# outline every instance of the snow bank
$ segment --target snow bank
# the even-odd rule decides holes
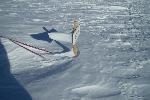
[[[72,88],[72,92],[80,96],[87,96],[91,98],[99,98],[112,96],[117,95],[118,95],[122,92],[120,90],[116,88],[112,88],[105,86],[92,85],[90,86],[85,86],[73,89]]]

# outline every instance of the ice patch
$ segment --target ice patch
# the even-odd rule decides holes
[[[91,98],[99,98],[112,96],[117,95],[118,95],[122,92],[118,89],[117,88],[113,88],[105,86],[92,85],[90,86],[85,86],[73,89],[72,88],[72,92],[82,97],[83,96],[87,96]]]

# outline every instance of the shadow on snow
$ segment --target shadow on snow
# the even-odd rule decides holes
[[[0,40],[0,99],[3,100],[32,100],[31,96],[29,94],[21,85],[15,78],[11,73],[10,70],[10,65],[6,50],[5,49]]]
[[[23,83],[28,84],[36,80],[38,80],[51,76],[65,71],[70,68],[71,68],[71,65],[73,60],[68,60],[70,61],[66,61],[60,64],[54,65],[48,67],[35,69],[30,70],[19,73],[18,72],[19,76],[21,76]]]
[[[31,37],[35,39],[45,41],[49,43],[51,43],[53,40],[53,39],[50,38],[48,34],[49,32],[49,34],[53,32],[56,32],[57,35],[57,31],[54,29],[50,29],[52,30],[46,30],[46,32],[36,34],[32,34]],[[58,41],[54,40],[56,42],[59,46],[63,48],[63,51],[59,52],[54,52],[54,54],[64,53],[70,51],[70,49],[69,48]]]

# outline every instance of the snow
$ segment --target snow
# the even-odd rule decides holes
[[[97,6],[93,8],[96,9],[103,9],[116,10],[127,10],[127,8],[126,7],[118,6]]]
[[[56,33],[50,33],[48,34],[50,38],[58,41],[68,42],[71,43],[72,41],[71,32],[70,34],[60,33],[54,32]]]
[[[111,96],[118,95],[122,92],[118,89],[112,88],[107,86],[103,86],[94,85],[90,86],[86,86],[73,89],[72,88],[72,92],[77,94],[81,96],[87,95],[88,97],[93,98],[101,98]]]
[[[33,19],[33,21],[38,22],[42,21],[39,19]]]
[[[29,48],[43,55],[46,58],[44,59],[20,47],[8,40],[0,38],[0,98],[5,98],[2,100],[20,100],[20,98],[23,100],[149,100],[150,98],[150,57],[149,46],[150,40],[149,31],[150,33],[149,22],[149,8],[150,0],[92,0],[38,0],[4,0],[0,2],[0,35],[7,36],[22,42],[48,50],[56,53],[52,55],[30,48]],[[80,53],[78,57],[72,59],[72,51],[64,53],[62,48],[54,42],[49,42],[49,35],[52,39],[57,38],[65,45],[71,48],[71,38],[72,23],[74,19],[80,20],[81,29],[81,33],[77,43]],[[41,28],[44,26],[49,30],[53,28],[59,32],[57,33],[50,33],[44,37],[40,37],[40,34],[45,31]],[[39,36],[34,38],[33,34]]]
[[[72,50],[71,51],[59,54],[55,54],[54,56],[55,56],[58,57],[56,56],[63,57],[74,57],[75,56]]]

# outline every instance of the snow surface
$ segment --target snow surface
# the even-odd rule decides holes
[[[0,99],[5,100],[150,100],[150,58],[149,54],[150,48],[150,34],[150,9],[150,0],[1,0],[0,3],[0,35],[3,35],[11,37],[23,42],[39,47],[45,48],[57,54],[60,53],[61,56],[57,56],[47,54],[42,52],[41,54],[47,59],[45,59],[33,54],[11,42],[8,40],[0,38]],[[31,34],[39,34],[45,31],[41,28],[45,26],[49,29],[54,28],[61,33],[71,33],[72,21],[75,19],[79,19],[81,23],[81,33],[77,43],[81,54],[76,58],[72,58],[64,56],[72,54],[61,53],[62,49],[54,42],[50,42],[46,37],[38,39],[31,37]],[[64,44],[69,47],[69,44]]]
[[[72,41],[71,32],[70,34],[60,33],[54,32],[56,33],[50,33],[48,34],[50,38],[58,41],[68,42],[71,43]]]
[[[103,86],[93,85],[91,86],[86,86],[73,89],[72,88],[72,92],[73,92],[81,96],[85,96],[86,95],[91,98],[99,98],[111,96],[118,95],[122,92],[118,89],[110,88],[107,86]]]

